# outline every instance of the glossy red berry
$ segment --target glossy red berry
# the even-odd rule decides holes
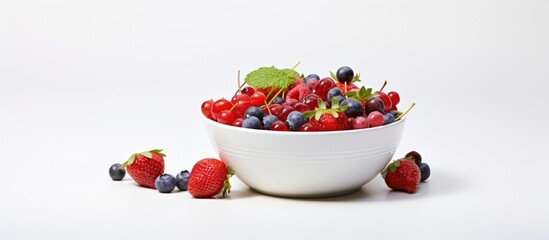
[[[214,102],[213,106],[211,111],[213,119],[217,120],[217,118],[220,112],[224,110],[229,110],[232,106],[231,102],[226,99],[222,98]]]
[[[282,105],[278,104],[272,104],[268,106],[268,111],[266,107],[264,110],[264,115],[268,115],[270,110],[270,114],[274,115],[274,116],[278,116],[280,113],[283,107]]]
[[[353,119],[352,122],[353,129],[360,129],[367,128],[369,127],[369,123],[366,117],[360,116]]]
[[[244,87],[241,91],[241,93],[246,95],[250,96],[254,94],[256,92],[254,88],[250,86],[246,86],[248,87]]]
[[[387,112],[391,109],[392,105],[393,105],[391,100],[387,94],[383,92],[378,91],[374,92],[377,94],[379,98],[383,103],[384,107],[384,111]]]
[[[394,91],[392,91],[387,94],[388,96],[391,100],[393,104],[393,106],[396,106],[400,101],[400,97],[398,93]]]
[[[313,110],[318,107],[318,95],[314,94],[308,94],[303,98],[301,102],[305,104],[309,107],[310,110]]]
[[[384,124],[384,119],[383,114],[378,111],[374,111],[370,113],[369,113],[367,117],[368,122],[370,126],[370,127],[374,127],[381,126]]]
[[[316,95],[320,97],[324,100],[326,100],[328,91],[333,88],[336,87],[335,81],[331,78],[327,77],[322,79],[321,79],[315,87],[313,91]]]
[[[238,127],[242,127],[242,124],[243,118],[239,118],[241,117],[237,118],[233,121],[232,126]]]
[[[233,96],[231,100],[231,102],[233,105],[240,101],[250,101],[250,96],[249,96],[245,94],[240,94]]]
[[[213,119],[212,114],[212,107],[214,103],[215,102],[211,99],[203,102],[201,106],[201,111],[205,117],[212,119]]]
[[[291,106],[286,105],[284,106],[283,106],[279,114],[277,115],[275,115],[279,120],[284,121],[286,120],[288,115],[293,111],[295,111],[295,108]]]
[[[276,120],[278,121],[273,122],[270,127],[270,130],[275,131],[289,131],[289,130],[286,124],[280,120]]]
[[[299,131],[310,132],[316,131],[312,124],[310,123],[305,123],[300,127]]]
[[[250,100],[252,105],[255,106],[259,106],[264,105],[266,101],[266,97],[264,93],[260,92],[256,92],[250,96]]]
[[[298,102],[294,106],[295,110],[299,111],[299,112],[303,113],[310,110],[310,109],[306,104]]]
[[[228,125],[232,125],[232,124],[237,117],[233,111],[227,110],[222,110],[219,114],[217,118],[217,121],[220,123]]]

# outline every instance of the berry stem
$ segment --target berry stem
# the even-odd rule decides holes
[[[413,102],[411,106],[404,112],[395,119],[395,121],[398,121],[399,120],[405,115],[415,106],[415,102]]]
[[[239,91],[241,87],[239,86],[241,85],[240,80],[240,70],[237,70],[237,86],[239,89]]]
[[[382,91],[387,84],[387,80],[384,80],[384,83],[379,91],[379,92],[383,92]]]
[[[295,64],[291,69],[293,70],[302,62],[298,61],[299,62]]]
[[[268,109],[269,114],[271,114],[272,116],[271,110],[269,108],[269,104],[271,103],[267,103],[265,100],[265,104],[267,111]]]
[[[235,107],[241,102],[237,101],[229,110],[229,112],[232,112]]]

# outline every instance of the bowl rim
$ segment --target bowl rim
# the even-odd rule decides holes
[[[302,136],[311,135],[329,135],[352,134],[357,134],[367,132],[376,131],[380,131],[384,129],[389,128],[395,127],[405,122],[406,118],[405,116],[401,119],[392,123],[385,125],[376,127],[372,127],[361,129],[356,129],[333,131],[315,131],[311,132],[289,131],[275,131],[252,129],[237,127],[220,123],[204,116],[202,116],[206,123],[213,125],[217,127],[237,131],[241,131],[251,133],[263,134],[272,135],[285,135],[289,136],[296,135]]]

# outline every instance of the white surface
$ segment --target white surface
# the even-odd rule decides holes
[[[395,238],[411,234],[414,238],[465,239],[549,239],[549,214],[546,160],[547,140],[546,84],[549,77],[549,18],[547,1],[324,1],[320,3],[285,1],[259,3],[255,1],[83,1],[31,1],[1,0],[0,5],[0,138],[1,159],[0,239],[175,239],[329,239]],[[136,186],[132,181],[111,182],[106,171],[112,163],[124,161],[131,153],[157,147],[167,151],[166,171],[173,174],[182,169],[190,169],[198,159],[215,156],[201,119],[199,107],[202,100],[229,96],[235,89],[236,71],[248,72],[260,66],[271,65],[288,68],[300,60],[299,72],[325,74],[347,64],[362,74],[365,84],[376,87],[385,79],[390,80],[387,89],[400,91],[403,107],[416,100],[417,105],[409,115],[405,132],[396,156],[418,150],[432,169],[431,177],[415,195],[390,191],[379,177],[356,193],[342,197],[323,199],[287,199],[264,196],[250,191],[235,178],[232,197],[222,200],[196,200],[181,192],[166,195]]]
[[[233,169],[236,176],[244,183],[255,191],[281,197],[323,197],[334,196],[356,191],[379,175],[395,154],[405,129],[406,117],[393,124],[373,128],[349,131],[313,132],[294,132],[260,131],[253,129],[237,128],[219,123],[203,117],[207,132],[220,159]]]

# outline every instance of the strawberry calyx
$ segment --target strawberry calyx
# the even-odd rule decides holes
[[[158,154],[163,157],[167,157],[166,156],[162,151],[162,149],[152,149],[154,150],[144,151],[146,152],[135,153],[130,156],[127,161],[122,164],[119,168],[119,169],[123,169],[128,166],[132,164],[135,160],[137,156],[137,155],[141,155],[147,158],[147,159],[151,159],[153,157],[152,153],[154,153]]]
[[[234,171],[229,167],[227,167],[228,172],[226,178],[224,182],[224,185],[221,191],[220,190],[221,198],[222,198],[226,197],[230,192],[231,187],[229,179],[234,175]]]
[[[347,106],[340,106],[338,100],[334,96],[331,100],[331,107],[332,108],[328,109],[325,103],[322,99],[319,98],[317,99],[318,103],[318,107],[317,107],[313,110],[307,111],[303,113],[303,116],[308,119],[314,116],[315,120],[319,120],[323,114],[329,114],[336,118],[340,117],[338,113],[343,112],[347,109]]]

